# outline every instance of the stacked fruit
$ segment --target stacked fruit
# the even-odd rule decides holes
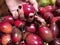
[[[20,18],[16,19],[15,19],[9,14],[5,16],[0,18],[0,45],[60,45],[60,27],[59,29],[60,25],[60,0],[41,0],[39,1],[38,2],[39,6],[40,5],[38,9],[39,9],[39,12],[36,12],[34,8],[31,4],[23,4],[24,15],[26,19],[24,20],[18,19]]]

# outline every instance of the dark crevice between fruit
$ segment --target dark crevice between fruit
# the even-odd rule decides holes
[[[26,32],[26,31],[23,25],[22,26],[21,24],[20,29],[22,33],[22,37],[24,37],[24,33]],[[24,38],[22,39],[24,42]]]
[[[11,39],[7,45],[13,45],[13,43]]]
[[[60,20],[59,18],[56,22],[57,25],[60,29]]]
[[[57,20],[56,23],[57,24],[58,28],[60,28],[60,20]],[[57,37],[60,38],[60,31],[59,32],[58,36]],[[60,29],[59,29],[60,30]]]

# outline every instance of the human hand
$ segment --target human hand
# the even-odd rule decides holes
[[[7,0],[6,1],[6,3],[10,11],[15,19],[19,18],[18,17],[23,20],[25,19],[24,15],[23,6],[22,5],[26,3],[28,1],[32,4],[36,11],[38,11],[38,5],[36,1],[37,0],[29,0],[22,2],[24,1],[18,0],[9,0],[11,1]],[[19,6],[20,6],[20,7],[19,8]],[[18,10],[17,11],[17,9],[18,9]]]

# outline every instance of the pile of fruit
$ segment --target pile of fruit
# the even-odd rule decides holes
[[[39,6],[39,8],[38,6],[39,12],[36,12],[36,11],[32,5],[30,4],[23,4],[24,15],[26,19],[24,20],[18,19],[20,18],[16,19],[15,19],[9,14],[0,18],[0,45],[60,45],[60,0],[39,0],[37,1]]]

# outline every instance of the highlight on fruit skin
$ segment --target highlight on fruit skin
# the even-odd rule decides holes
[[[1,36],[3,37],[2,38],[1,41],[3,45],[8,45],[6,44],[11,43],[11,35],[9,34],[5,34]]]
[[[15,19],[14,25],[18,27],[25,26],[25,21],[24,21],[17,19],[16,21]]]
[[[16,27],[13,27],[13,32],[11,34],[12,41],[15,43],[17,43],[21,42],[21,41],[23,37],[22,38],[22,33],[20,29]]]
[[[47,42],[51,42],[53,40],[53,36],[51,30],[46,26],[40,26],[38,29],[39,34],[43,40]]]
[[[23,8],[24,14],[27,18],[28,17],[30,13],[34,13],[35,12],[35,8],[30,4],[23,4]]]
[[[4,33],[11,33],[13,29],[12,25],[8,22],[2,21],[4,22],[1,22],[0,26],[0,30]]]
[[[4,21],[8,22],[12,24],[14,23],[14,21],[13,17],[9,14],[9,15],[4,16]]]
[[[30,34],[26,37],[26,43],[29,45],[44,45],[44,44],[43,40],[37,35],[32,33]]]
[[[34,7],[36,5],[31,4],[28,0],[26,3],[27,4],[22,4],[22,7],[20,6],[18,6],[18,10],[17,11],[22,8],[23,7],[24,14],[25,18],[22,18],[22,19],[18,17],[18,19],[14,19],[11,15],[9,11],[9,15],[7,12],[7,15],[5,9],[6,11],[5,6],[5,5],[0,6],[1,10],[0,11],[0,15],[2,14],[2,16],[1,18],[0,16],[0,45],[60,45],[60,0],[36,0],[38,4],[38,10],[40,11],[37,12]],[[2,0],[0,0],[0,1],[4,1]],[[3,15],[2,13],[3,13],[4,13]],[[6,17],[5,15],[6,13]],[[18,13],[19,15],[19,12]]]
[[[25,29],[30,32],[35,33],[36,31],[36,24],[32,23],[33,24],[27,25],[26,24]]]

